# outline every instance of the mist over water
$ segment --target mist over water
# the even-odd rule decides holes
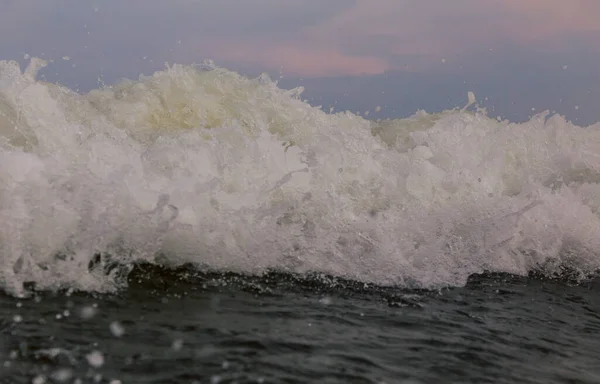
[[[210,64],[199,67],[174,65],[154,74],[81,94],[62,86],[36,80],[36,71],[46,63],[35,58],[23,72],[15,61],[0,61],[0,287],[13,294],[23,294],[26,282],[42,290],[67,288],[104,292],[124,287],[127,275],[136,261],[171,266],[192,263],[200,269],[259,274],[269,270],[298,273],[317,272],[382,285],[431,288],[464,285],[470,275],[487,271],[524,275],[536,269],[551,276],[565,270],[582,277],[600,268],[600,129],[600,123],[585,128],[573,125],[560,116],[541,113],[522,125],[488,118],[484,113],[455,110],[432,115],[420,111],[410,118],[373,122],[349,113],[329,114],[300,100],[301,89],[283,91],[265,75],[253,80]]]

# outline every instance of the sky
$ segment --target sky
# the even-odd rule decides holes
[[[462,106],[466,100],[466,92],[472,90],[491,113],[519,121],[543,109],[555,110],[582,125],[600,121],[600,0],[227,0],[0,0],[0,60],[22,60],[25,54],[56,60],[46,70],[45,77],[85,91],[96,85],[99,77],[109,83],[123,77],[130,78],[164,68],[165,62],[188,64],[210,59],[220,66],[252,76],[268,71],[284,87],[305,86],[305,98],[315,104],[335,104],[337,108],[364,112],[382,106],[380,117],[406,116],[421,108],[433,112],[443,109]]]

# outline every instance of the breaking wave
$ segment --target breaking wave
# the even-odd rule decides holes
[[[579,128],[558,115],[538,114],[522,125],[490,119],[481,111],[452,110],[437,114],[419,112],[410,118],[373,122],[350,113],[329,114],[300,100],[301,89],[282,90],[265,75],[253,80],[209,64],[201,67],[174,65],[153,75],[80,94],[62,86],[36,80],[36,71],[46,63],[34,58],[25,72],[13,61],[0,61],[0,287],[11,294],[24,294],[24,284],[34,284],[39,289],[71,289],[104,292],[122,288],[133,265],[140,263],[172,267],[191,264],[201,269],[256,275],[273,270],[295,274],[322,273],[346,279],[382,285],[429,288],[464,285],[470,275],[487,271],[525,275],[535,270],[552,275],[565,268],[583,276],[600,269],[600,124]]]

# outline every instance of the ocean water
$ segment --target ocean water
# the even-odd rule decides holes
[[[213,383],[280,382],[435,383],[498,382],[551,383],[600,382],[600,286],[597,276],[600,266],[600,124],[580,128],[559,116],[543,112],[520,124],[492,119],[475,106],[432,114],[420,111],[408,119],[370,121],[348,112],[333,114],[301,101],[301,89],[282,90],[266,76],[250,79],[208,63],[196,67],[175,65],[157,73],[82,93],[35,79],[45,62],[34,58],[24,70],[16,62],[0,61],[0,291],[0,380],[4,383],[90,382],[123,383]]]

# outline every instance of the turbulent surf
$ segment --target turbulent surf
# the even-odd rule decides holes
[[[487,271],[525,275],[533,271],[552,276],[566,269],[581,277],[600,269],[600,125],[577,127],[558,115],[540,114],[521,124],[493,120],[480,111],[454,110],[436,114],[419,112],[410,118],[371,122],[349,112],[330,114],[301,100],[301,89],[282,90],[265,75],[253,80],[210,64],[199,67],[175,65],[153,74],[81,94],[62,86],[36,80],[36,72],[46,63],[35,58],[24,71],[15,61],[0,61],[0,286],[9,293],[22,294],[27,283],[39,289],[70,289],[105,292],[125,287],[129,271],[137,263],[174,267],[189,263],[199,269],[256,275],[272,270],[297,274],[322,273],[359,282],[425,288],[463,285],[470,275]]]

